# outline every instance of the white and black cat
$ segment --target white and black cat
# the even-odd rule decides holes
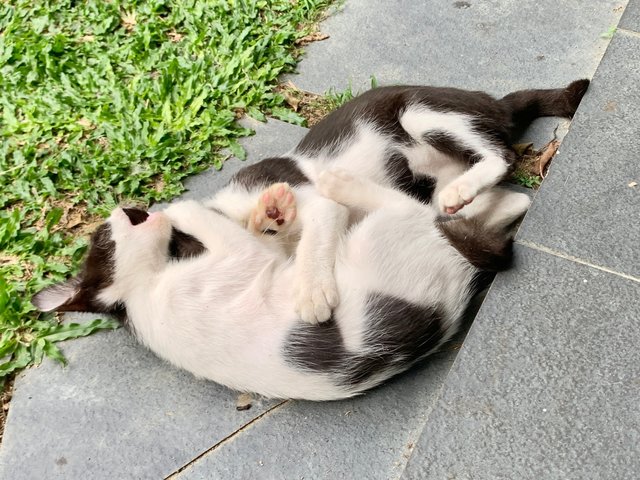
[[[491,188],[506,171],[512,156],[507,143],[514,124],[523,124],[539,114],[572,115],[588,83],[584,81],[560,90],[517,92],[498,102],[483,94],[422,87],[394,87],[363,95],[318,124],[289,156],[264,161],[240,172],[207,206],[194,202],[180,202],[161,212],[149,214],[137,209],[117,209],[95,233],[81,275],[40,292],[32,302],[42,310],[108,312],[125,318],[138,339],[163,358],[197,375],[237,389],[275,397],[326,400],[354,396],[402,371],[438,348],[458,330],[462,314],[477,287],[479,273],[507,268],[511,254],[508,225],[524,213],[529,203],[525,196]],[[428,199],[430,178],[435,178],[441,209],[464,208],[465,217],[443,222],[437,209],[418,200]],[[277,242],[260,234],[263,230],[276,230],[278,238],[301,232],[294,263]],[[362,213],[363,220],[347,231],[348,210]],[[451,185],[461,199],[452,208],[447,202]],[[491,176],[500,158],[504,165],[503,174]],[[461,160],[478,162],[467,171]],[[477,175],[479,165],[487,178]],[[473,191],[476,200],[464,196]],[[441,127],[428,123],[435,118]],[[327,320],[318,326],[308,323]]]
[[[430,206],[399,192],[342,171],[328,171],[318,176],[317,187],[324,195],[347,206],[364,210],[368,215],[347,233],[346,208],[337,205],[342,214],[335,264],[335,280],[341,299],[330,320],[317,326],[301,321],[295,310],[294,294],[296,271],[289,257],[219,212],[192,201],[176,203],[165,210],[147,215],[136,210],[116,209],[94,235],[85,268],[78,278],[42,291],[33,300],[41,310],[126,311],[127,321],[139,341],[166,360],[197,375],[242,391],[254,392],[272,397],[329,400],[353,396],[402,371],[446,342],[457,330],[464,311],[475,288],[477,270],[445,238],[436,224],[437,212]],[[174,228],[199,240],[206,250],[199,255],[174,261],[168,254]],[[293,201],[283,207],[275,191],[287,186],[279,184],[266,190],[276,198],[267,208],[294,209]],[[514,220],[510,208],[503,223]]]

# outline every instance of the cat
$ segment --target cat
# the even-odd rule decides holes
[[[81,275],[44,290],[32,300],[41,311],[94,311],[114,314],[128,322],[138,338],[160,356],[189,371],[233,388],[275,397],[326,400],[357,395],[400,372],[438,348],[458,330],[462,313],[485,275],[508,267],[511,257],[510,227],[528,208],[529,197],[494,187],[515,157],[508,146],[512,133],[540,115],[572,116],[589,82],[583,79],[564,89],[515,92],[498,101],[482,93],[424,87],[385,87],[356,98],[318,124],[288,156],[270,158],[240,171],[228,186],[204,204],[184,202],[152,214],[136,209],[117,209],[95,233]],[[450,184],[459,195],[453,207],[449,201]],[[434,189],[438,207],[427,204]],[[290,260],[291,248],[295,249],[295,263]],[[447,221],[442,215],[459,212]]]
[[[321,170],[338,167],[385,186],[394,187],[427,202],[433,197],[441,214],[456,221],[441,224],[442,233],[479,269],[495,272],[505,268],[509,263],[503,252],[470,257],[480,250],[468,243],[488,244],[489,239],[481,239],[483,228],[492,226],[492,208],[511,208],[518,213],[529,201],[525,195],[517,195],[495,186],[508,175],[516,159],[511,143],[535,118],[542,116],[572,117],[589,85],[589,79],[573,81],[566,88],[516,91],[498,100],[482,92],[423,86],[398,86],[373,89],[352,100],[330,114],[310,130],[298,145],[286,155],[269,158],[241,170],[224,189],[207,202],[208,206],[223,212],[241,225],[275,234],[297,253],[296,309],[302,320],[312,323],[328,320],[339,299],[333,275],[336,241],[334,223],[338,214],[334,204],[314,194],[313,186]],[[263,217],[257,225],[250,216],[259,195],[266,186],[278,182],[288,182],[297,192],[301,213],[297,222],[284,239],[276,222],[265,223]]]
[[[32,302],[42,311],[93,311],[126,314],[128,324],[141,343],[172,364],[236,390],[280,398],[332,400],[355,396],[398,374],[440,347],[458,330],[464,310],[474,292],[478,270],[455,249],[439,229],[436,209],[399,191],[342,170],[328,170],[319,174],[315,185],[324,198],[337,202],[337,243],[334,276],[341,298],[329,320],[317,326],[301,321],[295,311],[294,292],[296,268],[284,250],[276,248],[220,212],[190,200],[171,205],[165,210],[148,214],[140,210],[119,208],[95,231],[81,275],[37,293]],[[295,192],[282,182],[261,192],[271,200],[255,204],[254,216],[266,215],[275,208],[292,217],[297,207]],[[203,252],[176,261],[168,254],[175,229],[203,244]],[[523,213],[506,206],[493,212],[494,220],[506,226]],[[348,208],[364,211],[365,219],[348,229]],[[497,242],[508,242],[508,235],[494,230]],[[292,227],[292,222],[283,222],[282,229]]]

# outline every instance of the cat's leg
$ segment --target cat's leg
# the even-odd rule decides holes
[[[383,208],[392,208],[408,210],[417,208],[430,216],[434,220],[437,212],[429,205],[425,204],[397,190],[385,187],[361,177],[356,177],[344,170],[334,169],[321,172],[316,186],[323,195],[350,208],[355,208],[370,212]],[[393,229],[393,225],[389,225],[389,229]]]
[[[473,118],[468,115],[452,112],[439,112],[422,108],[407,110],[400,119],[403,128],[415,139],[418,144],[430,147],[450,157],[466,156],[477,160],[473,166],[457,177],[436,189],[437,203],[443,213],[453,214],[473,201],[479,193],[497,184],[507,173],[512,159],[509,152],[506,148],[474,128]],[[426,165],[422,169],[417,165],[418,170],[428,170],[430,161],[428,157],[423,160]]]
[[[472,202],[479,194],[489,188],[494,186],[502,180],[508,171],[509,164],[502,156],[497,153],[487,150],[487,154],[481,154],[483,159],[479,161],[463,174],[446,185],[439,193],[437,199],[439,207],[444,213],[453,214]]]
[[[250,214],[248,225],[248,229],[254,233],[261,233],[267,231],[277,233],[289,228],[296,217],[297,212],[295,196],[289,184],[285,183],[276,183],[265,189],[260,195],[257,204]]]
[[[296,309],[302,320],[312,323],[327,321],[331,316],[332,309],[338,305],[339,299],[334,272],[337,250],[340,238],[346,232],[348,223],[348,211],[345,207],[319,195],[313,186],[297,189],[298,213],[298,220],[301,224],[301,236],[296,251],[295,261],[296,281]]]

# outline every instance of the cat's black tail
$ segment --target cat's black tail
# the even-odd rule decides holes
[[[522,90],[511,93],[502,98],[500,102],[506,105],[511,113],[513,129],[513,135],[527,128],[534,119],[545,116],[554,116],[572,118],[589,86],[590,80],[582,79],[570,83],[566,88]]]

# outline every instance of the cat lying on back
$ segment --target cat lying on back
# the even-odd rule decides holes
[[[491,271],[502,270],[507,263],[501,253],[469,257],[477,248],[468,246],[469,242],[488,243],[476,237],[484,235],[479,225],[492,226],[492,208],[521,211],[528,199],[495,187],[510,171],[517,156],[511,146],[513,138],[539,116],[572,117],[589,85],[589,80],[578,80],[563,89],[517,91],[497,100],[484,93],[447,88],[399,86],[373,89],[356,98],[330,114],[312,129],[292,151],[281,157],[269,158],[241,170],[228,185],[206,204],[253,230],[280,231],[276,223],[250,217],[261,191],[271,183],[287,182],[295,188],[300,212],[293,228],[287,228],[287,235],[278,235],[279,239],[289,240],[289,248],[296,251],[296,309],[302,319],[312,323],[327,320],[340,299],[333,276],[333,264],[337,239],[334,226],[338,213],[335,204],[317,195],[311,186],[316,182],[319,172],[327,168],[340,168],[384,186],[396,188],[424,201],[430,201],[433,193],[438,211],[445,216],[459,212],[454,222],[440,225],[450,242],[478,268]]]
[[[357,179],[343,171],[327,171],[318,176],[317,189],[336,203],[338,240],[334,274],[341,300],[330,320],[318,326],[302,322],[295,310],[294,294],[296,270],[285,252],[273,247],[219,212],[192,201],[176,203],[165,210],[149,214],[133,209],[116,209],[94,235],[83,272],[78,277],[41,291],[32,301],[42,310],[126,311],[128,324],[137,338],[159,356],[192,373],[241,391],[254,392],[271,397],[328,400],[353,396],[406,369],[436,349],[457,331],[463,313],[475,289],[478,270],[451,245],[438,227],[436,209],[398,191],[364,179]],[[205,249],[200,255],[175,261],[169,254],[173,228],[200,241]],[[296,205],[286,185],[278,184],[265,191],[275,199],[267,207],[290,212]],[[506,207],[493,212],[494,222],[505,226],[525,212]],[[365,211],[368,215],[347,233],[347,212],[343,205]],[[494,228],[492,241],[508,243],[509,235]]]
[[[472,117],[439,102],[458,123],[447,123],[447,113],[440,120],[449,130],[413,136],[405,132],[412,126],[401,119],[431,115],[421,105],[438,92],[452,94],[457,91],[413,87],[390,89],[380,96],[391,105],[386,117],[381,104],[357,99],[330,123],[312,129],[291,156],[266,160],[244,170],[206,206],[184,201],[152,215],[137,209],[117,209],[93,236],[85,267],[78,277],[40,292],[32,301],[41,310],[108,312],[125,317],[139,340],[159,355],[195,374],[237,389],[277,397],[323,400],[347,397],[361,392],[402,371],[437,348],[457,331],[461,316],[478,285],[479,274],[506,268],[511,257],[509,225],[523,214],[529,204],[526,196],[494,188],[496,175],[485,181],[472,172],[480,165],[487,172],[499,163],[496,155],[481,159],[468,171],[460,159],[474,162],[476,152],[455,136],[464,124],[493,148],[502,144],[504,169],[511,158],[504,135],[512,131],[512,119],[522,124],[541,113],[558,112],[570,117],[589,82],[575,83],[565,90],[518,92],[498,102],[480,93],[458,92],[465,102],[475,97],[493,116],[478,111]],[[437,199],[451,186],[473,185],[476,192],[460,218],[444,222],[438,216],[450,207],[444,199],[435,208],[422,202],[430,197],[431,178],[435,178]],[[270,229],[279,233],[274,240],[299,237],[294,265],[282,245],[260,234]],[[349,211],[365,214],[364,219],[347,233]],[[330,320],[319,326],[300,322],[301,315],[307,321]],[[337,166],[345,169],[320,175],[323,168]],[[287,180],[292,185],[274,185]]]

